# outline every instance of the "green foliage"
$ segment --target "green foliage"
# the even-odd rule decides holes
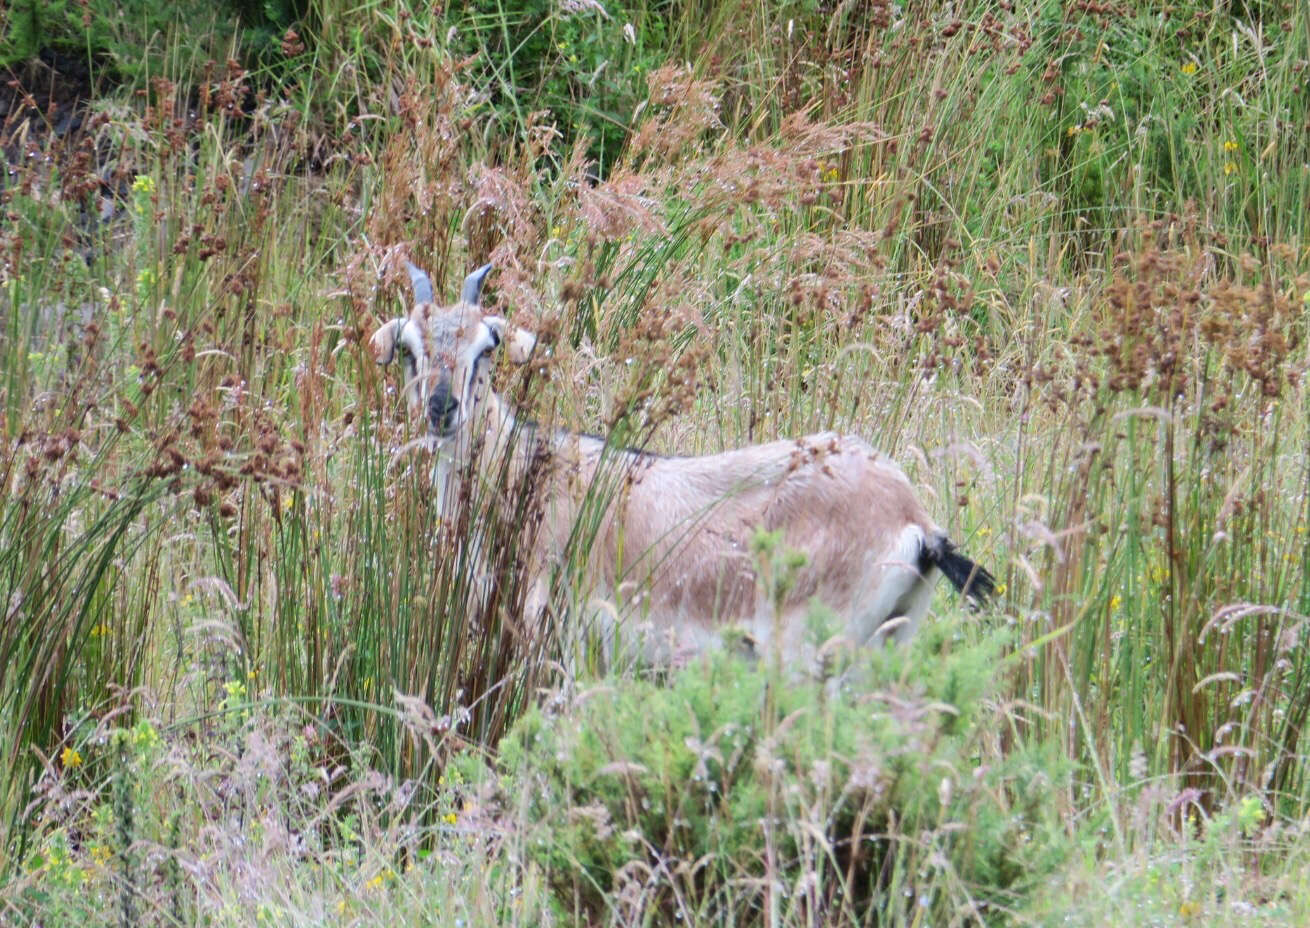
[[[0,730],[0,764],[5,772],[0,791],[0,817],[11,828],[39,771],[39,756],[33,749],[56,743],[68,717],[97,705],[111,686],[131,686],[139,680],[145,658],[135,637],[140,625],[124,615],[141,614],[142,594],[122,582],[124,565],[149,572],[150,560],[139,556],[147,534],[141,522],[142,514],[165,494],[158,481],[144,479],[112,501],[100,500],[89,486],[74,486],[53,500],[42,485],[34,483],[0,503],[0,596],[9,607],[0,631],[0,646],[7,657],[0,668],[0,711],[15,722]]]
[[[646,97],[646,76],[665,61],[669,53],[668,10],[664,3],[639,0],[606,4],[585,0],[572,3],[542,0],[510,5],[499,0],[477,0],[450,14],[456,33],[455,52],[477,55],[478,83],[491,87],[495,124],[482,130],[510,134],[535,110],[544,110],[561,133],[555,157],[561,157],[575,145],[582,145],[602,177],[620,155],[638,106]]]
[[[287,60],[281,45],[289,29],[299,35],[308,31],[307,27],[319,21],[312,13],[326,4],[310,0],[225,0],[239,18],[242,28],[242,44],[248,57],[264,67]]]
[[[582,688],[560,706],[528,712],[502,744],[503,786],[518,814],[534,825],[527,843],[566,909],[575,904],[617,922],[741,923],[779,905],[793,919],[805,912],[827,923],[910,924],[917,915],[938,924],[964,904],[980,916],[1014,900],[1056,866],[1062,853],[1053,799],[1063,788],[1066,771],[1048,751],[1016,749],[1000,762],[981,760],[980,750],[1000,720],[984,701],[995,685],[1001,636],[966,645],[943,622],[916,640],[912,650],[863,655],[850,688],[783,678],[722,654],[675,673],[667,682],[603,681]]]
[[[1188,203],[1214,201],[1216,191],[1227,188],[1219,209],[1227,223],[1249,222],[1247,193],[1260,178],[1304,192],[1305,177],[1278,178],[1278,171],[1265,174],[1250,154],[1264,148],[1262,160],[1277,162],[1293,152],[1271,129],[1270,116],[1288,125],[1303,124],[1310,115],[1310,99],[1293,89],[1299,69],[1293,19],[1283,19],[1276,28],[1291,33],[1271,45],[1257,36],[1239,10],[1179,19],[1146,7],[1039,18],[1035,27],[1036,48],[1042,50],[1028,79],[1046,88],[1049,119],[1039,142],[1046,154],[1041,163],[1043,185],[1060,194],[1072,227],[1101,234],[1127,224],[1142,207],[1180,210]],[[1274,220],[1278,223],[1301,221],[1288,215]],[[1274,233],[1284,241],[1289,231]],[[1039,78],[1036,67],[1047,67]]]
[[[0,68],[14,68],[47,49],[89,65],[106,65],[121,81],[132,83],[165,74],[170,40],[184,27],[194,36],[202,37],[218,57],[227,20],[221,7],[198,0],[179,0],[173,3],[156,0],[14,0],[8,13],[0,19]]]

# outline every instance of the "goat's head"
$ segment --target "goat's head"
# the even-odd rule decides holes
[[[371,336],[370,345],[379,364],[389,364],[398,354],[404,366],[404,389],[412,415],[424,415],[429,435],[440,443],[450,442],[469,429],[489,409],[499,406],[490,386],[490,360],[496,349],[503,346],[514,363],[527,362],[537,341],[535,335],[519,326],[511,328],[503,317],[484,313],[480,305],[482,285],[493,265],[487,264],[470,274],[464,281],[460,300],[449,308],[434,305],[432,284],[423,270],[408,264],[416,302],[407,316],[387,321]]]

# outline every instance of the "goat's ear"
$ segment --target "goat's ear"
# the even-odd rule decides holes
[[[537,338],[533,332],[521,327],[508,325],[504,318],[497,316],[486,316],[482,321],[493,329],[501,340],[511,361],[520,364],[525,363],[531,358],[537,342]]]
[[[520,327],[516,327],[508,333],[506,340],[506,349],[509,357],[515,363],[522,364],[527,362],[532,356],[537,343],[537,338],[535,334],[528,330]]]
[[[402,318],[397,318],[389,321],[377,329],[370,338],[370,345],[377,363],[383,365],[389,364],[394,358],[397,338],[406,321]]]
[[[493,268],[493,263],[487,263],[467,276],[462,286],[461,297],[462,301],[472,306],[479,306],[482,287],[487,276]]]

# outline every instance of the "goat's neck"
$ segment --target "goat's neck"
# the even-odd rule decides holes
[[[590,480],[592,470],[602,455],[606,443],[597,437],[559,428],[543,427],[534,422],[518,420],[509,404],[497,394],[493,393],[486,398],[478,424],[448,448],[438,448],[434,477],[438,485],[438,498],[444,507],[446,501],[457,497],[456,484],[461,477],[459,461],[467,461],[469,454],[478,454],[477,471],[484,475],[493,474],[504,462],[507,454],[511,459],[511,472],[518,473],[531,466],[535,456],[544,451],[552,458],[551,473],[561,467],[576,480],[580,475],[585,482]]]
[[[526,463],[543,449],[553,456],[576,457],[589,451],[596,453],[605,445],[603,440],[563,428],[543,426],[531,420],[518,420],[510,406],[498,395],[493,394],[489,399],[482,444],[484,459],[490,458],[491,462],[502,460],[505,454],[512,454],[518,463]]]

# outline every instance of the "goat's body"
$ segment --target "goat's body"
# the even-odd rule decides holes
[[[899,467],[858,438],[825,433],[698,457],[668,457],[610,448],[588,436],[559,432],[544,436],[550,459],[534,568],[542,578],[564,567],[585,500],[604,508],[589,546],[583,578],[591,598],[607,602],[622,622],[650,628],[647,652],[673,658],[714,645],[725,628],[738,627],[763,647],[780,631],[784,653],[795,654],[805,647],[806,618],[817,601],[841,618],[844,637],[854,644],[909,637],[928,608],[939,557],[950,550],[944,535],[927,515]],[[781,532],[781,547],[803,553],[807,562],[797,569],[775,602],[773,589],[757,575],[761,563],[751,544],[757,531]],[[532,608],[542,606],[543,585]]]

